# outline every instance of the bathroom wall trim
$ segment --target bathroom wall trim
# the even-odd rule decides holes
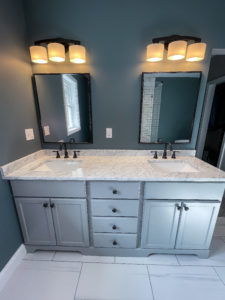
[[[27,252],[25,247],[24,244],[22,244],[13,255],[5,266],[0,273],[0,291],[1,291],[13,273],[17,267],[26,255]]]

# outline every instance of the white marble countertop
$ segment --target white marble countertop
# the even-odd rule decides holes
[[[225,182],[225,172],[222,171],[190,155],[190,153],[181,153],[174,161],[170,158],[163,160],[160,158],[157,160],[153,159],[149,152],[144,150],[132,151],[107,150],[101,151],[85,150],[81,151],[81,156],[77,159],[80,163],[77,167],[75,166],[68,169],[63,167],[56,170],[53,170],[45,165],[46,161],[52,161],[56,160],[51,151],[46,150],[42,150],[10,163],[1,167],[1,172],[3,179],[10,180],[104,180],[135,181],[190,181],[213,182]],[[192,167],[196,169],[196,172],[169,172],[160,170],[150,165],[157,161],[172,162],[186,162]],[[69,161],[60,157],[61,160]],[[76,159],[69,159],[71,160],[76,161]]]

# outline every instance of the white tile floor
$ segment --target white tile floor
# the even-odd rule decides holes
[[[224,220],[219,220],[218,228],[216,230],[212,245],[212,251],[209,259],[200,259],[196,256],[182,255],[155,255],[145,258],[137,258],[85,256],[78,253],[62,252],[37,252],[26,256],[0,293],[0,300],[118,300],[203,300],[225,300],[225,224]]]

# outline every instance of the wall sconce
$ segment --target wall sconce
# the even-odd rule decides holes
[[[66,61],[65,60],[65,52],[69,51],[70,62],[75,63],[80,63],[78,64],[85,63],[86,61],[86,52],[85,47],[80,45],[80,41],[58,38],[54,38],[56,39],[48,39],[36,41],[34,46],[31,46],[30,49],[31,61],[34,63],[44,64],[48,63],[48,59],[53,62],[57,62],[57,63]],[[46,46],[47,44],[47,48],[46,50]]]
[[[200,38],[190,36],[186,36],[172,35],[172,36],[156,38],[152,39],[153,43],[147,46],[147,51],[146,60],[151,62],[155,62],[159,61],[163,59],[164,49],[168,50],[167,55],[167,59],[173,61],[181,60],[186,58],[186,61],[191,62],[199,61],[204,60],[206,48],[206,43],[202,43]]]

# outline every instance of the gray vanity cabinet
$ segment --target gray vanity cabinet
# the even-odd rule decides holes
[[[64,198],[60,199],[50,198],[24,198],[16,197],[15,200],[17,208],[21,226],[26,244],[33,245],[47,245],[70,246],[89,246],[89,241],[88,225],[87,214],[86,199],[70,199]]]
[[[142,248],[164,248],[169,249],[175,247],[176,236],[181,206],[181,202],[167,201],[163,201],[157,200],[155,201],[145,201],[144,205],[143,214],[142,240],[141,244]]]
[[[37,245],[56,245],[55,233],[53,224],[52,211],[51,213],[50,203],[49,199],[43,198],[15,198],[18,214],[24,238],[26,244]]]
[[[57,245],[64,246],[88,246],[89,244],[88,225],[87,214],[86,199],[51,199],[52,212],[53,216],[54,223],[56,235]]]
[[[220,205],[219,201],[210,202],[195,202],[191,203],[185,202],[183,206],[177,238],[176,245],[176,249],[207,249],[209,248],[213,233],[218,213]]]

